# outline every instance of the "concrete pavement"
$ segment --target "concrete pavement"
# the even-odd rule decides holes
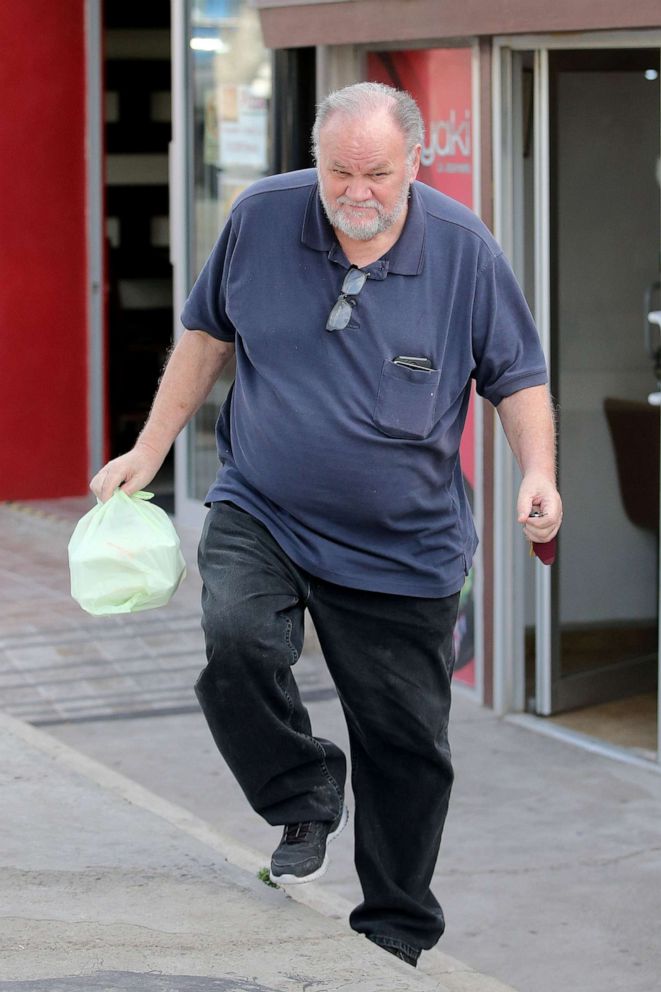
[[[294,888],[294,897],[257,879],[268,858],[177,805],[12,715],[0,713],[0,780],[3,801],[0,834],[0,989],[15,992],[118,992],[127,988],[139,992],[359,992],[511,992],[510,988],[437,951],[427,953],[424,968],[413,969],[352,932],[345,921],[352,904],[319,886]],[[199,641],[191,645],[192,627],[199,639],[199,621],[191,622],[191,601],[199,596],[193,580],[167,610],[100,621],[85,615],[69,600],[65,548],[74,521],[86,507],[75,501],[56,505],[0,506],[0,704],[42,723],[79,726],[109,719],[180,713],[183,685],[190,695],[189,667],[199,668]]]
[[[346,925],[321,912],[257,880],[261,857],[194,817],[36,729],[5,715],[0,717],[0,780],[3,798],[0,882],[0,989],[15,992],[87,992],[91,990],[149,992],[434,992],[507,992],[507,988],[436,952],[426,973],[412,969],[350,931]]]

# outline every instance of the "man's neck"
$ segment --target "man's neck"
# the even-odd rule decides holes
[[[334,228],[335,235],[349,262],[353,265],[362,268],[373,263],[389,251],[399,238],[405,224],[408,208],[404,208],[401,215],[393,225],[385,231],[366,241],[351,238],[338,229]]]

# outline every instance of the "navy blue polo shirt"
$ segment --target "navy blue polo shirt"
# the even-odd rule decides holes
[[[398,241],[381,259],[363,269],[368,275],[345,330],[330,332],[324,329],[349,265],[326,218],[318,194],[314,169],[259,180],[238,198],[220,238],[192,290],[181,317],[184,326],[236,344],[236,379],[217,423],[218,452],[222,464],[206,500],[231,501],[261,521],[292,560],[313,575],[344,586],[419,597],[442,597],[460,590],[478,542],[462,479],[458,450],[474,378],[479,393],[495,404],[510,393],[548,381],[536,327],[511,269],[486,227],[466,207],[418,182],[413,185],[406,222]],[[431,371],[394,364],[399,355],[430,360]]]

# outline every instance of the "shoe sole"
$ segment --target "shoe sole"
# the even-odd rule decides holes
[[[328,870],[329,862],[328,850],[327,849],[321,866],[316,871],[304,876],[298,876],[290,874],[275,875],[269,870],[269,876],[272,883],[279,885],[286,885],[307,883],[318,879],[324,876]],[[344,829],[348,822],[349,816],[348,807],[344,805],[340,822],[334,831],[327,836],[327,843],[335,839]]]

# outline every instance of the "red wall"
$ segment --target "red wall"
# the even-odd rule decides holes
[[[0,265],[0,500],[81,495],[87,488],[87,348],[85,174],[85,65],[83,0],[24,0],[0,3]]]

